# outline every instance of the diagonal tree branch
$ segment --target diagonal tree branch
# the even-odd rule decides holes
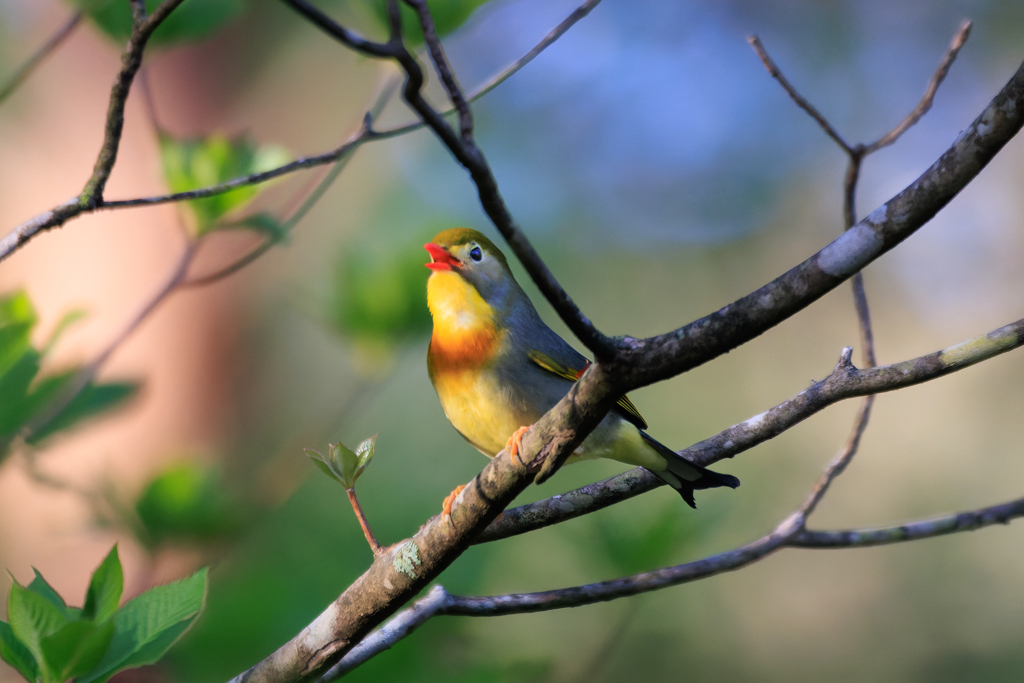
[[[813,302],[907,238],[928,221],[971,181],[1018,131],[1024,123],[1024,68],[1023,64],[1003,89],[945,153],[913,183],[818,253],[765,286],[712,314],[671,332],[645,339],[622,338],[618,355],[610,370],[620,393],[684,372],[708,361],[755,337]]]
[[[1024,71],[1023,67],[957,142],[918,181],[812,258],[758,291],[715,314],[676,331],[646,340],[623,338],[612,361],[594,363],[557,406],[542,417],[524,437],[521,456],[530,468],[521,468],[502,453],[492,459],[456,500],[450,526],[434,518],[411,538],[388,549],[369,569],[297,637],[235,680],[250,682],[308,680],[323,674],[351,648],[444,570],[533,478],[537,463],[558,463],[570,454],[626,389],[670,377],[724,353],[808,305],[917,230],[976,175],[1021,127],[1024,107]],[[405,97],[461,162],[468,156],[460,140],[419,94],[424,75],[409,53],[398,60],[407,74]],[[793,529],[801,529],[791,519],[764,540],[734,551],[731,561],[738,567],[747,558],[771,553]],[[489,171],[481,176],[470,158],[470,171],[490,216],[495,216],[488,201],[500,196],[487,183]],[[858,387],[871,394],[870,371],[860,371]],[[678,582],[678,575],[662,578]],[[937,359],[953,366],[957,361]]]
[[[401,34],[394,32],[388,48],[394,51],[392,57],[407,75],[403,95],[409,105],[435,134],[470,175],[477,188],[482,207],[504,237],[542,293],[570,329],[594,354],[598,360],[609,358],[613,352],[612,342],[594,327],[557,281],[511,215],[499,191],[497,182],[482,152],[470,138],[464,140],[445,121],[443,115],[432,107],[421,94],[426,79],[419,64],[401,41]],[[281,0],[301,13],[330,36],[351,47],[340,35],[348,31],[320,13],[315,16],[308,11],[303,0]],[[439,70],[451,71],[438,41],[429,10],[417,13],[432,56],[440,62]],[[465,99],[453,79],[447,86],[454,102]],[[326,19],[338,27],[329,30],[322,24]],[[379,57],[375,52],[354,49],[368,56]],[[398,19],[397,5],[391,14]]]
[[[68,220],[84,212],[91,211],[103,205],[103,193],[116,159],[123,129],[125,104],[134,78],[141,65],[144,49],[152,33],[183,0],[166,0],[146,18],[143,2],[132,2],[133,26],[130,39],[121,58],[122,65],[112,88],[104,129],[104,138],[91,175],[79,196],[49,211],[34,218],[18,227],[0,241],[0,262],[40,232],[61,226]]]
[[[895,142],[903,133],[918,122],[922,116],[930,110],[936,93],[961,49],[966,42],[972,26],[972,21],[964,20],[961,24],[939,66],[929,82],[924,95],[912,112],[894,128],[876,141],[864,147],[863,155],[872,153]]]
[[[692,562],[609,581],[570,588],[535,593],[482,597],[449,596],[436,614],[468,616],[496,616],[536,612],[584,605],[652,591],[701,579],[742,568],[786,547],[821,548],[862,547],[915,540],[976,529],[997,524],[1007,524],[1013,519],[1024,517],[1024,498],[1001,505],[882,529],[835,531],[808,531],[800,527],[800,514],[796,513],[782,522],[769,534],[742,547]]]
[[[486,617],[536,612],[591,604],[694,581],[745,567],[782,548],[836,549],[866,547],[912,541],[978,529],[996,524],[1008,524],[1014,519],[1024,517],[1024,497],[1004,504],[885,528],[835,531],[818,531],[803,529],[793,523],[801,517],[798,513],[785,520],[770,534],[750,544],[697,561],[610,581],[546,592],[483,597],[452,596],[440,585],[434,586],[426,596],[398,614],[382,627],[368,636],[321,679],[322,683],[329,683],[391,647],[434,616],[447,615]]]
[[[893,391],[932,380],[971,366],[1024,345],[1024,318],[1011,324],[937,352],[891,365],[860,370],[850,364],[851,349],[845,349],[839,362],[831,374],[794,397],[766,411],[678,452],[684,457],[703,466],[737,455],[776,436],[832,404],[849,398]],[[502,518],[491,524],[474,542],[481,543],[499,540],[576,518],[618,503],[663,485],[662,481],[642,468],[635,469],[564,494],[505,511]]]

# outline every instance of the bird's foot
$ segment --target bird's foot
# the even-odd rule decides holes
[[[458,495],[465,489],[465,485],[458,485],[444,500],[442,506],[442,518],[445,523],[450,523],[451,519],[451,512],[453,504]]]
[[[525,433],[529,430],[530,426],[522,426],[515,431],[509,439],[506,445],[506,448],[513,462],[525,467],[525,465],[518,455],[522,447],[521,439]]]

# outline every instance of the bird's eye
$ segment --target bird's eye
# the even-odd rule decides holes
[[[479,246],[474,246],[470,253],[470,257],[475,261],[479,262],[482,258],[482,252]]]

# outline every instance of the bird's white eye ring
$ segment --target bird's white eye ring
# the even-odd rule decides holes
[[[474,246],[470,252],[470,256],[473,260],[478,262],[482,260],[482,252],[479,246]]]

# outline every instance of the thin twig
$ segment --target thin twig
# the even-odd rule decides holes
[[[815,107],[808,102],[791,84],[764,49],[757,35],[749,36],[748,41],[755,50],[772,77],[776,79],[798,106],[806,111],[836,143],[849,153],[854,152],[851,147]]]
[[[104,127],[104,138],[90,177],[77,197],[29,220],[16,228],[0,241],[0,262],[41,232],[63,225],[66,221],[84,213],[91,212],[104,205],[103,192],[116,160],[124,124],[124,109],[133,80],[141,65],[143,52],[151,34],[183,0],[166,0],[154,10],[152,15],[145,17],[144,3],[133,1],[132,7],[134,19],[131,36],[121,59],[122,65],[111,91]]]
[[[368,521],[358,501],[354,488],[345,488],[346,492],[351,505],[366,539],[374,555],[378,556],[384,551],[373,534]]]
[[[932,77],[921,100],[911,113],[893,129],[865,148],[865,154],[869,154],[893,143],[907,130],[919,121],[922,116],[931,108],[935,94],[948,73],[949,70],[968,37],[972,26],[972,21],[964,20],[958,29],[938,68]]]
[[[80,12],[75,12],[62,27],[61,27],[20,66],[0,89],[0,102],[4,101],[25,81],[35,68],[59,47],[64,40],[74,31],[81,22],[84,15]]]
[[[910,114],[893,129],[871,145],[858,144],[851,148],[831,125],[808,101],[798,94],[767,54],[757,37],[749,39],[772,76],[776,78],[796,103],[811,115],[848,155],[849,161],[844,181],[843,204],[844,230],[850,230],[856,223],[855,197],[862,161],[868,155],[896,141],[900,135],[916,123],[930,108],[938,88],[969,35],[971,23],[965,20],[960,27],[931,80],[922,99]],[[835,478],[843,472],[855,455],[867,426],[874,400],[874,395],[868,395],[864,399],[855,419],[850,435],[844,447],[828,467],[798,512],[803,520],[813,512]],[[874,339],[862,272],[857,272],[851,280],[855,306],[858,318],[864,361],[870,367],[876,365]],[[849,350],[845,350],[843,363],[849,364]]]
[[[421,129],[426,125],[421,120],[400,125],[380,131],[372,131],[364,137],[349,141],[334,150],[321,154],[300,159],[267,171],[229,180],[217,185],[190,191],[134,199],[110,201],[104,200],[103,209],[122,209],[203,198],[222,194],[247,185],[263,183],[284,175],[304,169],[332,163],[365,142],[388,139]],[[81,207],[77,197],[19,225],[0,241],[0,261],[40,232],[60,226],[69,220],[83,214],[93,212],[97,207]],[[586,16],[601,0],[587,0],[530,51],[477,89],[469,98],[470,103],[478,100],[516,73],[553,43],[573,25]],[[444,112],[444,116],[454,112],[453,108]]]
[[[289,235],[294,228],[319,201],[344,169],[357,147],[356,145],[349,145],[346,150],[296,209],[280,226],[280,231],[283,236]],[[228,277],[252,263],[281,241],[275,237],[268,237],[250,251],[233,262],[211,273],[193,278],[181,284],[184,287],[197,287],[209,285]],[[374,106],[367,112],[357,136],[371,130],[373,120],[380,112],[391,95],[391,89],[385,87]]]

